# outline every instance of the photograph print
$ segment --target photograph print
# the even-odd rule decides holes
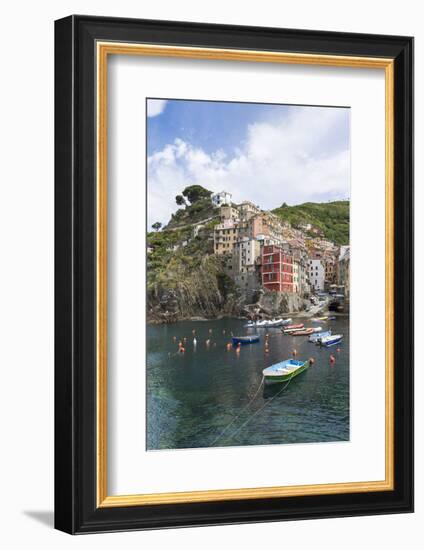
[[[146,175],[147,181],[146,322],[146,447],[148,451],[223,447],[341,442],[350,440],[349,413],[350,189],[350,108],[335,106],[314,106],[151,98],[146,100]]]

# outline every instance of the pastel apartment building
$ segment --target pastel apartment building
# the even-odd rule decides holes
[[[309,281],[312,289],[316,291],[324,291],[325,283],[325,270],[324,263],[319,259],[310,259],[308,267],[309,273]]]
[[[259,286],[259,281],[257,265],[261,252],[261,245],[259,241],[255,239],[244,238],[235,243],[233,251],[233,275],[236,285],[240,288],[253,290]]]
[[[343,246],[341,249],[339,258],[338,263],[338,284],[344,287],[345,300],[349,301],[350,293],[350,246]]]
[[[261,256],[262,264],[261,271],[263,288],[272,291],[293,293],[293,256],[291,255],[280,247],[273,245],[263,247]]]
[[[231,254],[233,250],[235,244],[239,238],[239,232],[238,223],[235,221],[230,219],[224,221],[224,222],[215,226],[214,233],[214,253],[218,255]]]
[[[261,212],[260,208],[250,201],[244,201],[238,205],[238,210],[240,214],[241,219],[247,220],[254,216],[255,215]]]
[[[252,239],[256,239],[261,235],[270,237],[275,242],[283,242],[283,226],[275,216],[270,213],[262,212],[254,215],[247,219],[242,217],[242,221],[240,224],[240,236]]]
[[[225,222],[227,220],[234,220],[234,221],[239,219],[239,210],[230,204],[223,204],[220,208],[220,218],[221,222]]]
[[[337,263],[336,259],[332,256],[326,256],[324,260],[325,270],[325,283],[326,289],[330,289],[330,286],[337,283]]]

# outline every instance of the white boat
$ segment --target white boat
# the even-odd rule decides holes
[[[283,326],[288,324],[291,322],[291,318],[287,319],[279,318],[280,319],[250,321],[246,326],[245,324],[246,327],[251,328],[255,327],[258,328],[270,328]]]
[[[268,321],[266,320],[259,320],[255,321],[249,321],[245,326],[249,328],[251,328],[255,327],[255,328],[259,327],[259,328],[267,326]]]
[[[331,336],[332,332],[330,331],[323,331],[325,332],[318,333],[314,333],[309,337],[309,341],[313,343],[320,343],[320,341],[321,339],[326,337]]]
[[[319,344],[323,346],[328,347],[335,345],[341,342],[343,338],[343,335],[339,334],[337,335],[333,335],[322,338],[318,340]]]
[[[322,331],[322,327],[320,326],[316,327],[312,327],[314,333],[318,333]]]
[[[269,320],[265,326],[270,327],[278,327],[283,325],[284,320],[281,318],[279,319],[277,319]]]

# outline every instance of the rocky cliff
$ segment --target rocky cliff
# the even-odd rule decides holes
[[[148,305],[148,321],[153,323],[174,322],[179,320],[195,318],[215,318],[225,316],[238,316],[242,314],[244,304],[243,299],[238,292],[230,278],[225,274],[220,258],[215,256],[205,256],[196,269],[185,268],[182,264],[176,273],[171,267],[166,273],[166,277],[159,280],[149,286],[147,295]]]
[[[265,291],[260,298],[257,305],[264,314],[271,316],[277,316],[281,314],[297,312],[303,309],[306,303],[300,296],[296,294]]]

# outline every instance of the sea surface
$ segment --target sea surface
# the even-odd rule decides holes
[[[245,327],[246,321],[235,319],[204,321],[184,321],[167,325],[149,325],[147,329],[147,450],[172,449],[342,441],[349,440],[349,317],[339,317],[333,321],[321,322],[323,330],[331,329],[334,334],[344,334],[343,343],[327,349],[308,342],[308,338],[283,335],[280,329],[252,329]],[[263,368],[292,357],[293,349],[297,351],[296,360],[314,359],[314,364],[287,384],[261,385]],[[231,333],[238,336],[257,333],[261,336],[259,343],[242,346],[239,352],[227,343],[231,343]],[[296,318],[293,323],[304,322],[306,326],[318,326],[307,320]],[[185,353],[177,353],[180,340],[185,348]],[[268,350],[265,345],[265,336],[268,332]],[[336,362],[329,361],[332,354]],[[192,342],[195,336],[197,345]]]

